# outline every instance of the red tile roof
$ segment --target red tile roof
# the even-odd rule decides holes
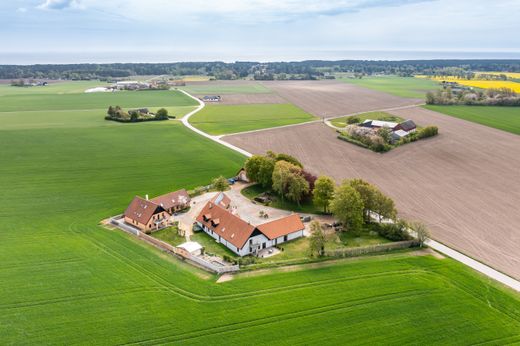
[[[207,227],[230,243],[238,248],[242,248],[246,242],[250,237],[255,229],[255,227],[219,205],[209,201],[198,215],[196,220]]]
[[[190,198],[185,188],[177,191],[173,192],[153,198],[151,201],[161,206],[166,209],[174,208],[174,207],[186,205],[190,202]]]
[[[162,207],[156,204],[151,201],[144,199],[136,195],[126,210],[123,216],[125,216],[142,224],[147,224],[153,215],[160,212],[165,211]]]
[[[286,217],[265,223],[258,226],[257,225],[257,229],[270,239],[273,239],[290,234],[291,233],[303,230],[305,227],[297,214],[293,214]]]

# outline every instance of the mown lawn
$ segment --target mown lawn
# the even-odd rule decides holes
[[[303,213],[319,214],[323,212],[322,208],[318,207],[313,204],[312,199],[308,199],[301,202],[300,205],[291,201],[285,199],[283,200],[279,197],[270,191],[264,188],[260,184],[255,184],[241,190],[241,193],[246,197],[252,200],[259,195],[263,194],[265,191],[270,192],[271,196],[271,201],[269,205],[271,207],[286,210]]]
[[[234,133],[300,123],[313,120],[316,118],[301,109],[291,104],[251,104],[249,105],[208,105],[190,118],[190,123],[194,126],[203,131],[214,135]]]
[[[215,276],[204,273],[118,230],[111,231],[98,226],[100,220],[123,211],[134,195],[155,195],[183,187],[188,188],[204,184],[217,175],[232,175],[244,163],[243,157],[189,131],[176,122],[104,126],[102,121],[83,119],[81,128],[75,124],[82,117],[71,111],[74,116],[62,116],[60,126],[33,126],[30,122],[45,119],[27,118],[26,112],[18,112],[19,124],[12,120],[9,128],[0,125],[0,190],[0,338],[2,344],[167,344],[329,344],[473,344],[485,342],[500,344],[520,342],[520,300],[518,296],[449,259],[398,256],[338,262],[334,265],[241,278],[218,284]]]
[[[428,79],[409,77],[387,76],[369,76],[361,79],[349,78],[338,78],[338,80],[348,83],[357,85],[371,89],[406,98],[415,98],[424,99],[427,91],[439,89],[439,83]]]
[[[369,112],[358,115],[352,117],[358,118],[362,122],[368,119],[375,120],[379,120],[395,122],[401,122],[406,119],[401,118],[385,112]],[[343,117],[332,119],[331,122],[334,126],[341,127],[345,127],[347,124],[347,120],[352,116],[346,116],[348,117]]]
[[[159,239],[172,245],[175,246],[179,245],[187,241],[185,237],[178,234],[178,228],[176,227],[169,227],[167,228],[153,232],[151,235],[155,238]]]
[[[487,126],[502,130],[516,134],[520,134],[520,107],[481,106],[468,106],[462,105],[458,106],[426,105],[425,108],[441,113]]]

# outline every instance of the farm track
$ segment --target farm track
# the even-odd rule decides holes
[[[417,298],[421,296],[434,294],[436,290],[411,290],[395,293],[385,294],[338,303],[330,304],[314,308],[292,312],[236,323],[232,323],[211,328],[205,328],[183,334],[179,334],[156,338],[141,340],[135,342],[122,344],[125,345],[151,345],[159,343],[172,342],[179,342],[186,341],[191,339],[231,332],[244,331],[255,327],[267,325],[279,322],[302,318],[317,316],[344,310],[359,308],[381,302],[389,302],[413,298]]]

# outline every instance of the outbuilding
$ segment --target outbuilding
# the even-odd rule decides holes
[[[198,256],[202,254],[203,252],[203,246],[200,244],[196,242],[190,241],[178,245],[176,248],[179,250],[179,254],[183,255],[185,257],[189,257],[188,254],[194,256]]]

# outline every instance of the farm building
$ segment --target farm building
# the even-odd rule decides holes
[[[219,192],[218,194],[213,197],[210,201],[211,202],[218,205],[223,208],[226,209],[228,209],[231,203],[231,199],[225,194],[223,192]]]
[[[239,256],[243,256],[253,254],[257,254],[260,250],[272,247],[303,236],[304,230],[304,226],[297,214],[292,215],[257,226],[252,225],[231,212],[229,209],[213,202],[209,201],[196,218],[196,224],[206,233],[224,245]]]
[[[221,100],[221,96],[217,95],[207,95],[202,98],[202,101],[207,102],[220,102]]]
[[[246,168],[242,168],[237,172],[236,179],[238,181],[240,181],[248,183],[249,181],[248,176],[247,178],[247,173],[245,169]]]
[[[155,229],[159,229],[165,226],[170,216],[170,214],[162,207],[146,199],[136,196],[132,201],[124,213],[124,221],[129,224],[143,231],[149,231]]]
[[[394,129],[397,125],[398,127],[398,123],[378,120],[373,120],[368,119],[359,125],[363,127],[374,128],[381,128],[386,127],[384,128]]]
[[[191,200],[185,188],[180,190],[163,195],[151,199],[152,202],[164,208],[168,213],[172,214],[181,210],[188,208]]]
[[[405,121],[400,123],[392,129],[395,131],[401,130],[404,131],[408,133],[416,131],[417,126],[416,125],[412,120],[407,120]]]

